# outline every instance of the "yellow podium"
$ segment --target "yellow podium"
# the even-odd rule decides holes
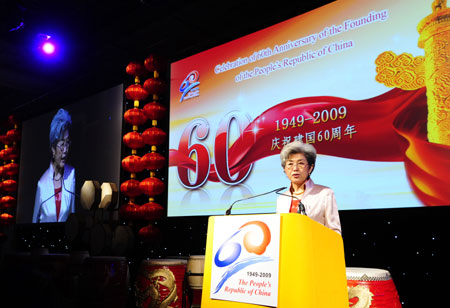
[[[269,214],[273,215],[280,215],[280,241],[279,264],[278,307],[287,308],[298,308],[302,307],[311,308],[349,308],[343,241],[340,235],[307,217],[299,214]],[[258,305],[238,302],[210,299],[211,281],[211,273],[213,257],[213,242],[216,217],[209,217],[208,227],[201,308],[235,308],[266,307]],[[228,216],[231,221],[235,216]]]

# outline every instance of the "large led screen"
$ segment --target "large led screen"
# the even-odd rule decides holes
[[[85,180],[94,180],[100,183],[109,182],[119,185],[122,125],[123,85],[121,84],[76,102],[55,110],[23,122],[22,127],[22,132],[17,212],[17,223],[58,222],[65,222],[70,213],[82,211],[80,200],[81,188]],[[56,136],[59,129],[66,120],[71,122],[68,136],[63,136],[65,145],[60,142],[51,147],[52,135]],[[61,181],[59,194],[57,192],[57,185],[54,181],[58,176],[55,171],[54,165],[62,166],[64,172]],[[59,198],[59,212],[56,203]]]
[[[450,138],[449,65],[450,13],[443,1],[421,0],[378,1],[342,0],[171,64],[170,119],[170,142],[168,208],[168,216],[203,215],[221,215],[235,201],[290,185],[280,164],[279,153],[284,144],[297,139],[315,146],[319,154],[312,178],[314,182],[333,188],[340,210],[359,209],[418,207],[450,204],[449,173]],[[275,212],[277,194],[272,193],[235,203],[233,214]]]

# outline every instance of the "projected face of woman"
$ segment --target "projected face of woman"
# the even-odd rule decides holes
[[[55,171],[55,175],[58,173],[63,174],[63,172],[64,166],[67,160],[70,145],[70,141],[69,134],[68,130],[65,130],[62,135],[62,138],[57,141],[56,145],[52,147],[53,159],[53,166]]]

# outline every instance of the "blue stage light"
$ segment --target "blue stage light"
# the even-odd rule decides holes
[[[54,54],[56,49],[55,45],[51,42],[48,41],[43,43],[41,48],[44,53],[48,55],[50,55]]]

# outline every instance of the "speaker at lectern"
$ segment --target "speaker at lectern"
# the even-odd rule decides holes
[[[291,214],[273,214],[222,216],[209,217],[201,307],[227,308],[256,307],[280,307],[349,308],[343,243],[340,235],[303,215]]]

